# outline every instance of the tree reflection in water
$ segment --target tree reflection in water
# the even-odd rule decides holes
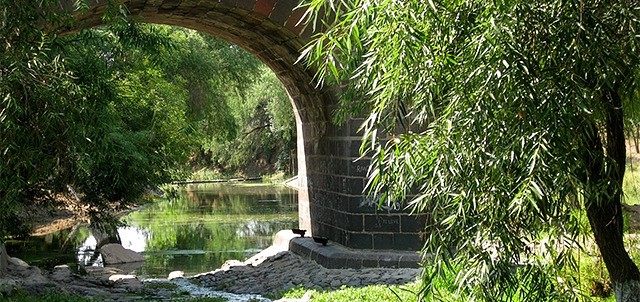
[[[273,235],[279,230],[297,228],[297,193],[288,187],[251,183],[224,184],[203,184],[178,187],[177,197],[161,200],[143,209],[125,216],[123,220],[127,226],[118,228],[117,232],[124,247],[144,254],[147,262],[133,273],[144,278],[166,277],[170,271],[181,270],[188,275],[214,270],[230,259],[243,259],[269,246],[272,242]],[[95,259],[96,240],[88,228],[81,228],[75,234],[70,248],[65,248],[62,253],[73,252],[80,265],[101,265],[100,259]],[[49,238],[48,242],[63,242],[69,231],[51,235],[54,239]],[[50,244],[49,253],[53,249],[60,251],[61,244]],[[32,248],[13,252],[18,257]],[[35,246],[44,239],[30,238]],[[39,258],[35,254],[30,258]]]

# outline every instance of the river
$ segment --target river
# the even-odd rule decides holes
[[[255,183],[238,182],[234,183],[199,184],[175,186],[175,196],[171,198],[162,198],[138,211],[130,213],[122,218],[123,225],[117,229],[122,245],[126,248],[142,253],[146,261],[131,273],[143,278],[166,278],[169,272],[177,270],[184,271],[186,276],[214,270],[230,259],[242,260],[269,246],[275,233],[280,230],[294,228],[298,225],[297,202],[297,192],[284,186]],[[47,268],[60,264],[67,264],[74,267],[103,265],[95,252],[96,242],[89,227],[81,227],[74,231],[66,230],[48,235],[8,241],[7,246],[11,255],[22,259],[33,265]]]

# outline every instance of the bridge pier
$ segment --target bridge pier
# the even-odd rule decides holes
[[[399,209],[379,209],[376,201],[362,193],[366,183],[369,162],[367,158],[360,159],[359,149],[362,141],[361,134],[357,133],[363,121],[362,119],[351,119],[343,125],[328,124],[324,133],[315,143],[314,150],[306,150],[304,178],[307,186],[301,194],[299,203],[301,228],[309,228],[314,236],[322,236],[350,248],[383,250],[387,249],[406,250],[420,250],[422,246],[422,235],[426,218],[424,215],[409,215],[408,211]]]

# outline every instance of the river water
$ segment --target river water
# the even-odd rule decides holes
[[[273,236],[278,230],[296,228],[298,223],[297,204],[297,192],[285,186],[239,182],[236,183],[199,184],[175,187],[175,197],[167,199],[160,199],[143,209],[126,215],[122,220],[126,226],[118,227],[117,232],[124,247],[142,253],[146,260],[141,266],[136,267],[132,273],[142,278],[166,278],[169,272],[177,270],[184,271],[187,276],[213,270],[221,266],[225,261],[233,259],[242,260],[269,246],[272,242]],[[8,241],[7,246],[10,254],[26,261],[31,264],[45,268],[60,264],[67,264],[73,267],[87,265],[102,266],[100,257],[95,253],[96,241],[90,229],[86,227],[81,227],[74,231],[66,230],[44,236]]]

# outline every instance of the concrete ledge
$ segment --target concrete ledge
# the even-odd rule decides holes
[[[278,245],[304,258],[313,260],[324,267],[332,269],[349,268],[359,269],[360,268],[375,268],[379,267],[392,268],[419,268],[419,263],[421,259],[417,252],[400,251],[392,250],[379,250],[351,249],[331,241],[325,246],[316,242],[310,237],[303,237],[293,234],[291,230],[284,230],[277,233],[274,241],[274,245]]]

